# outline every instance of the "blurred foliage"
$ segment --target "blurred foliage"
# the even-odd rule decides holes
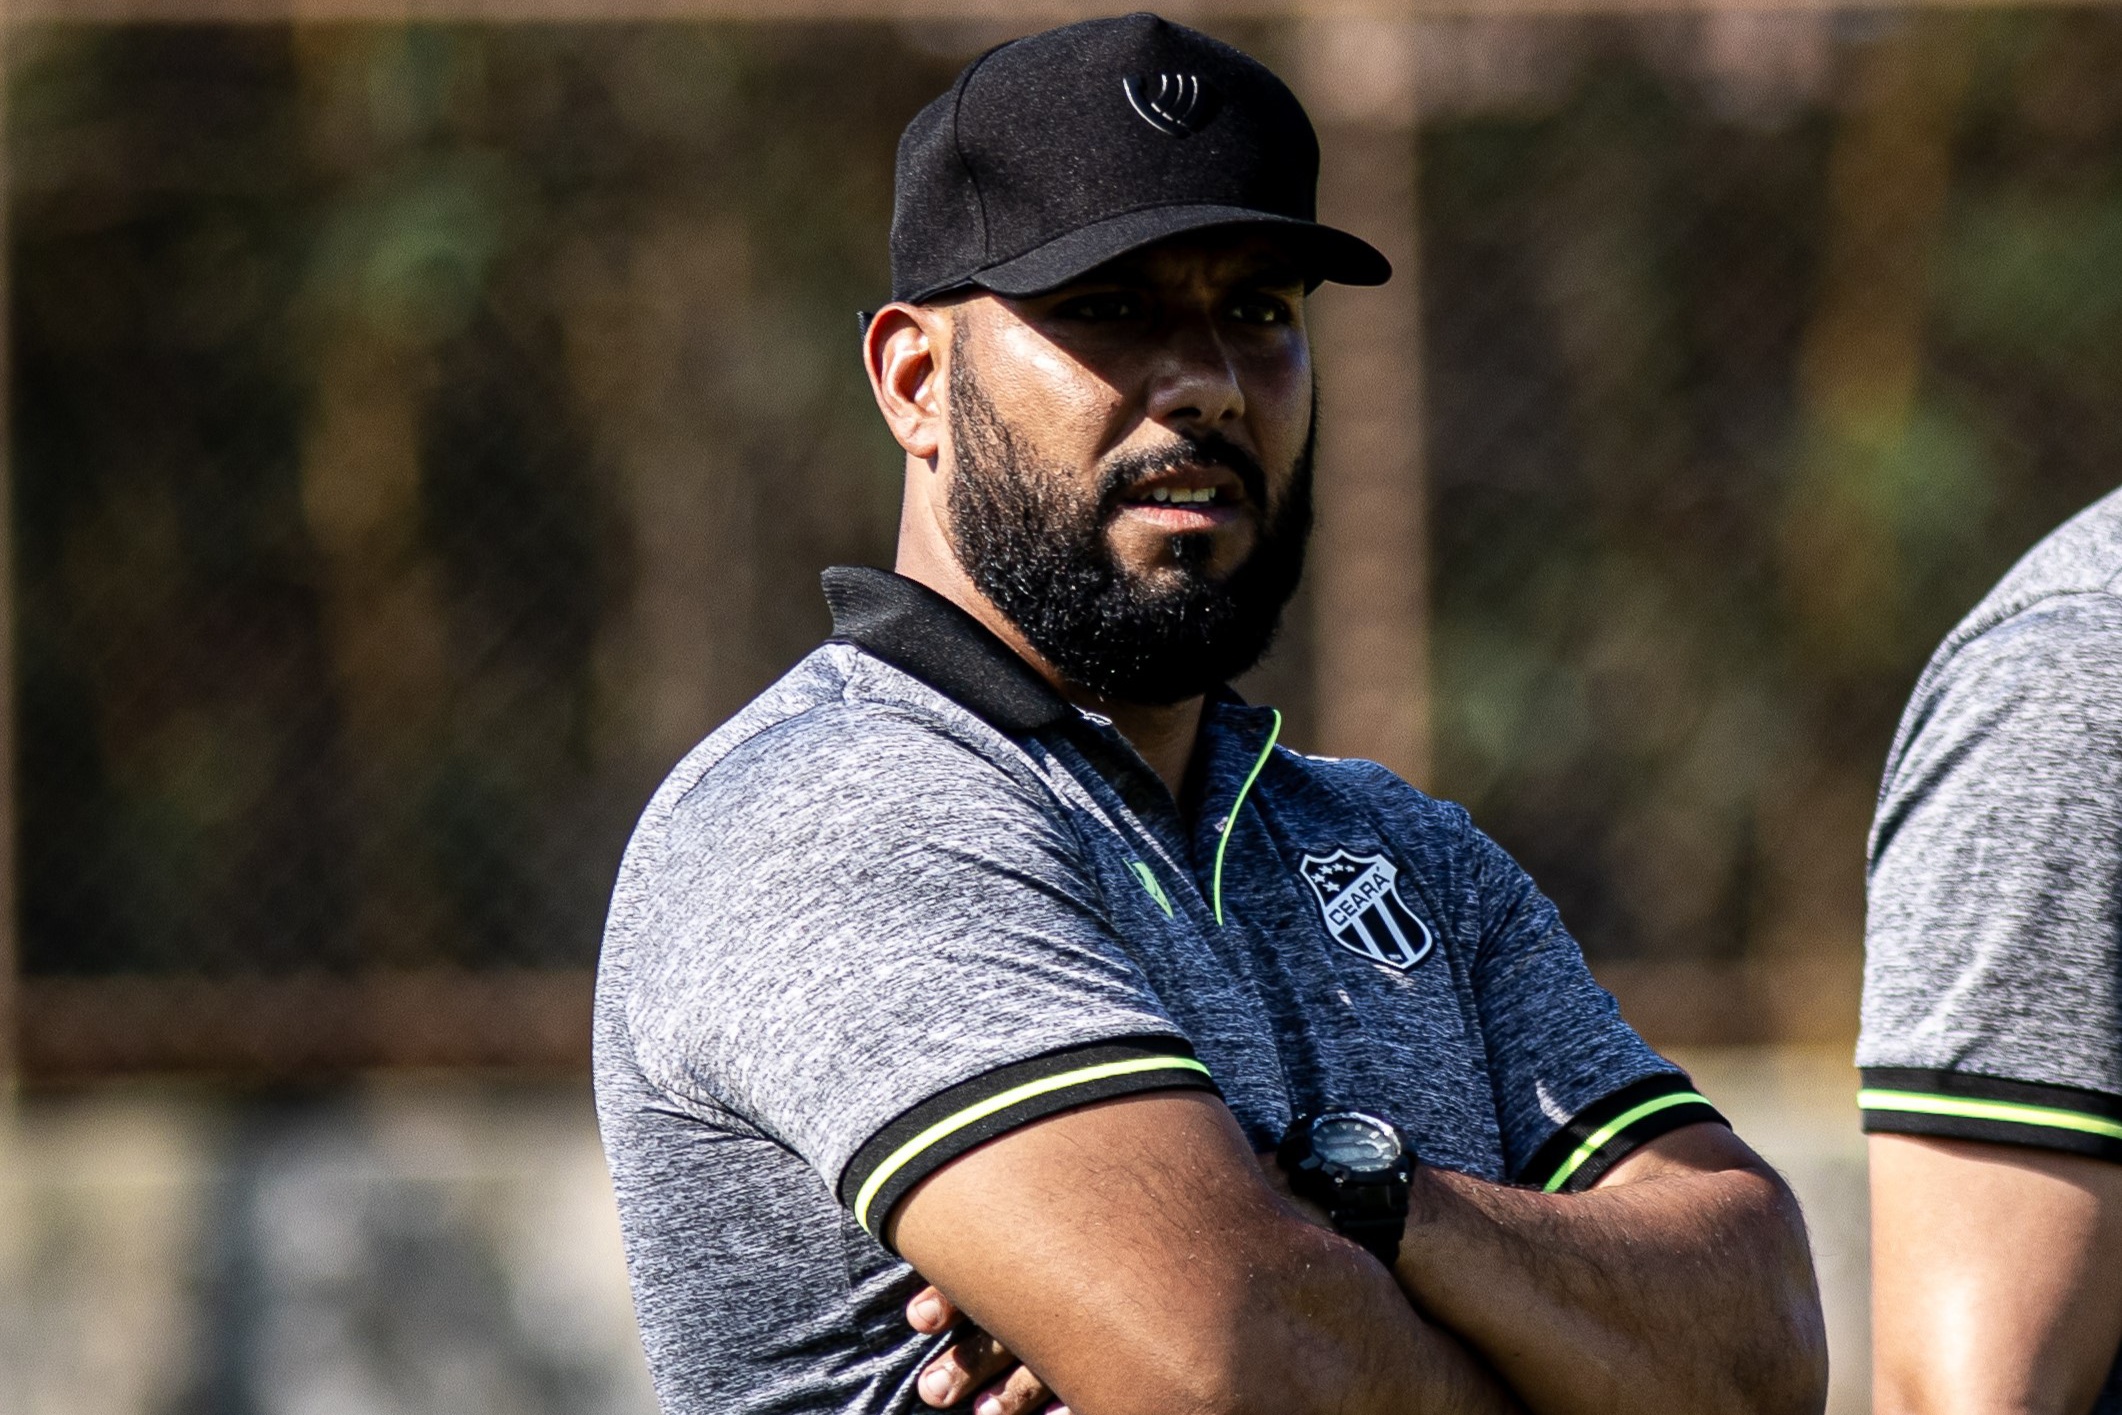
[[[1788,21],[1835,28],[1813,87],[1772,110],[1733,109],[1716,87],[1659,71],[1636,26],[1588,26],[1579,66],[1546,106],[1425,129],[1422,176],[1436,566],[1440,783],[1526,861],[1596,956],[1700,957],[1853,950],[1862,924],[1862,839],[1883,757],[1908,689],[1938,639],[2033,541],[2116,484],[2122,463],[2115,243],[2122,235],[2122,19],[2106,12]]]
[[[852,356],[853,312],[881,296],[895,135],[976,44],[934,29],[825,26],[25,30],[16,45],[12,90],[15,454],[26,966],[35,974],[588,964],[624,832],[668,763],[823,633],[816,568],[889,555],[897,472]],[[1898,708],[1935,639],[2044,531],[2112,485],[2122,460],[2115,326],[2122,309],[2122,17],[2063,11],[1850,20],[1809,14],[1705,70],[1717,20],[1479,22],[1459,39],[1536,73],[1429,113],[1419,146],[1436,594],[1438,784],[1520,854],[1599,956],[1717,958],[1855,946],[1864,820]]]
[[[32,31],[18,47],[13,93],[17,537],[22,638],[25,965],[34,973],[589,963],[623,836],[647,791],[678,753],[823,632],[815,566],[888,554],[897,482],[851,352],[854,310],[879,296],[895,133],[956,66],[859,27]]]

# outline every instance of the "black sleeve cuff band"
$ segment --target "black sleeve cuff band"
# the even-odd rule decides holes
[[[1689,1125],[1705,1122],[1730,1125],[1695,1089],[1684,1074],[1668,1073],[1642,1079],[1589,1105],[1559,1129],[1523,1167],[1515,1182],[1547,1192],[1577,1193],[1589,1188],[1620,1159],[1652,1139]]]
[[[1171,1037],[1134,1037],[1068,1049],[1000,1068],[966,1081],[910,1109],[865,1142],[842,1173],[837,1193],[866,1230],[883,1241],[885,1223],[894,1205],[922,1179],[973,1148],[1034,1120],[1091,1102],[1144,1091],[1179,1088],[1217,1090],[1208,1073],[1183,1040]]]
[[[1858,1099],[1865,1133],[1900,1133],[2045,1148],[2122,1162],[2122,1097],[2076,1087],[2015,1081],[1954,1071],[1888,1068],[1864,1068]]]

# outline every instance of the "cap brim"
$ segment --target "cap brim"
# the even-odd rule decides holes
[[[1393,273],[1389,261],[1370,244],[1347,232],[1315,222],[1235,206],[1179,205],[1133,211],[1072,231],[1023,254],[971,274],[953,288],[977,287],[1015,298],[1054,290],[1116,258],[1176,236],[1222,229],[1249,228],[1268,233],[1291,249],[1310,280],[1363,286],[1384,284]]]

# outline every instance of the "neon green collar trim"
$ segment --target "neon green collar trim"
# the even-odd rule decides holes
[[[1278,741],[1283,719],[1279,710],[1271,709],[1273,720],[1268,738],[1236,796],[1223,825],[1215,857],[1212,894],[1214,918],[1219,926],[1225,923],[1222,890],[1223,873],[1226,852],[1245,800],[1264,768]]]

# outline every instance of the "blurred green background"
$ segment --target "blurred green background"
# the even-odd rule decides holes
[[[881,295],[895,132],[993,32],[961,25],[31,27],[17,34],[10,87],[22,957],[29,978],[591,965],[607,884],[634,811],[668,763],[821,636],[820,566],[889,558],[898,471],[859,378],[851,313]],[[1420,44],[1417,231],[1426,397],[1407,423],[1424,442],[1432,548],[1435,780],[1531,866],[1600,964],[1854,957],[1861,905],[1861,835],[1898,706],[1934,641],[2039,534],[2116,482],[2122,198],[2122,18],[2065,11],[1434,22]],[[1319,687],[1300,668],[1322,625],[1296,623],[1273,679],[1303,743]],[[1223,28],[1273,58],[1289,27]]]

